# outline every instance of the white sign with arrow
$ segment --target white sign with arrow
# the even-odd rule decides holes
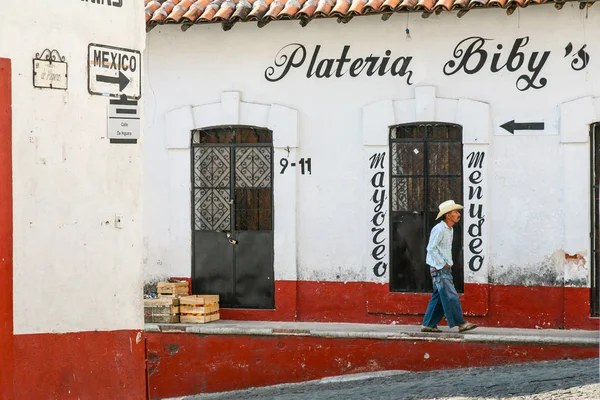
[[[511,118],[506,117],[502,118],[494,118],[494,125],[495,135],[521,136],[526,135],[551,135],[558,134],[558,122],[553,119],[541,118],[536,119],[526,118]]]
[[[98,44],[89,44],[88,49],[88,90],[90,94],[117,97],[125,96],[131,99],[139,99],[141,96],[141,54],[139,51]]]

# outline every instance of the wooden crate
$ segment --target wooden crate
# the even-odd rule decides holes
[[[179,299],[164,298],[162,299],[144,299],[144,321],[147,323],[180,323],[180,310]]]
[[[205,323],[218,320],[220,318],[219,309],[219,295],[194,295],[180,298],[180,311],[181,315],[180,320],[183,323]]]
[[[159,282],[157,285],[157,292],[159,298],[179,298],[183,296],[187,296],[189,292],[188,282]]]

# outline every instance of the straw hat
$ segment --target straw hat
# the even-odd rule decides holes
[[[457,204],[452,200],[447,200],[439,205],[439,210],[440,210],[436,218],[436,220],[440,218],[442,216],[451,211],[456,210],[462,209],[464,208],[461,204]]]

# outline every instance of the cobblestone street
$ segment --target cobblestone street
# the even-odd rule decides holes
[[[566,360],[494,367],[464,369],[415,373],[408,372],[386,377],[340,382],[323,381],[261,388],[225,393],[184,397],[185,400],[240,400],[264,399],[291,400],[329,399],[334,400],[362,399],[381,400],[399,399],[424,400],[482,400],[487,399],[534,400],[591,400],[600,399],[599,366],[598,358],[584,360]]]

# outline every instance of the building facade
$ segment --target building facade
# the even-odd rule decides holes
[[[516,3],[483,10],[443,11],[447,5],[401,5],[354,2],[320,3],[253,4],[203,6],[201,2],[182,1],[178,6],[148,2],[145,96],[144,266],[146,284],[168,277],[190,278],[194,293],[220,293],[223,318],[336,322],[421,323],[432,287],[424,262],[426,242],[440,202],[451,198],[466,206],[455,234],[455,280],[468,318],[483,326],[539,328],[594,329],[598,327],[598,246],[597,137],[595,125],[600,119],[600,77],[595,66],[600,58],[600,45],[594,42],[600,17],[592,4],[574,2],[517,7]],[[385,12],[366,16],[367,10]]]
[[[143,2],[113,0],[52,2],[34,0],[25,2],[3,4],[3,19],[0,25],[0,260],[0,297],[0,399],[141,399],[146,397],[142,292],[143,283],[141,227],[141,143],[109,141],[109,105],[123,94],[131,100],[139,97],[141,63],[140,55],[145,45]]]

